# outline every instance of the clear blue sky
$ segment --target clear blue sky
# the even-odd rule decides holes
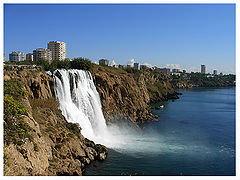
[[[127,4],[118,5],[102,4],[91,4],[87,5],[79,4],[17,4],[4,4],[4,51],[8,59],[8,54],[15,50],[27,53],[31,52],[37,48],[47,48],[47,42],[54,40],[63,41],[67,43],[67,55],[69,58],[80,57],[86,57],[93,61],[97,61],[101,58],[106,58],[110,60],[115,60],[117,64],[127,64],[132,58],[141,63],[147,63],[161,67],[166,67],[166,64],[175,64],[188,71],[200,71],[200,64],[205,64],[207,68],[207,73],[217,68],[218,72],[229,73],[235,73],[235,4],[195,4],[190,5],[172,4]]]

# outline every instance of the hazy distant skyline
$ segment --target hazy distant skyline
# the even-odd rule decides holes
[[[146,63],[160,67],[169,67],[173,66],[185,69],[189,72],[194,71],[200,71],[201,64],[206,64],[206,71],[211,73],[215,69],[220,73],[235,73],[235,4],[120,4],[116,5],[104,4],[33,4],[4,4],[4,52],[8,60],[8,55],[13,51],[20,51],[28,53],[37,48],[47,48],[47,42],[54,40],[63,41],[67,43],[67,57],[71,58],[78,57],[83,57],[88,58],[94,62],[102,58],[113,60],[118,64],[128,64],[133,57],[137,62]]]

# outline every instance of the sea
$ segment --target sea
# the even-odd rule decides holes
[[[158,116],[158,120],[142,124],[140,129],[134,130],[129,129],[129,139],[123,147],[113,148],[109,148],[108,156],[105,161],[95,161],[89,165],[83,175],[92,176],[112,176],[125,175],[168,176],[197,176],[201,175],[214,176],[220,176],[225,175],[230,176],[234,176],[236,172],[235,165],[236,158],[235,145],[235,124],[236,116],[235,87],[229,88],[196,88],[178,91],[182,94],[179,99],[155,104],[152,104],[153,109],[152,113]],[[162,105],[164,108],[157,109],[153,108]],[[123,128],[125,131],[127,128]]]

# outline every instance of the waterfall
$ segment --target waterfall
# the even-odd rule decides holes
[[[109,140],[109,134],[104,117],[102,111],[101,103],[99,95],[94,84],[93,79],[89,71],[71,69],[70,70],[59,69],[54,71],[53,75],[55,84],[54,86],[56,97],[59,102],[59,107],[61,110],[63,115],[68,122],[74,123],[78,123],[82,129],[81,132],[83,136],[94,141],[96,143],[100,143],[107,144],[109,143],[105,142]]]
[[[54,79],[54,88],[56,97],[59,102],[59,107],[67,121],[73,123],[78,123],[80,126],[82,135],[87,138],[94,141],[95,143],[99,143],[105,145],[110,148],[113,148],[118,151],[130,151],[134,152],[138,151],[142,152],[145,151],[149,151],[151,152],[157,149],[159,139],[156,139],[153,135],[153,137],[148,134],[143,136],[142,131],[139,132],[132,128],[127,124],[122,124],[119,122],[110,126],[107,126],[103,115],[101,103],[99,95],[94,84],[93,79],[89,71],[71,69],[71,70],[58,69],[54,71],[53,75]]]

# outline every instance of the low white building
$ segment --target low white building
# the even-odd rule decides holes
[[[23,52],[17,51],[13,51],[13,52],[9,54],[9,61],[14,62],[18,62],[26,60],[26,56]]]

